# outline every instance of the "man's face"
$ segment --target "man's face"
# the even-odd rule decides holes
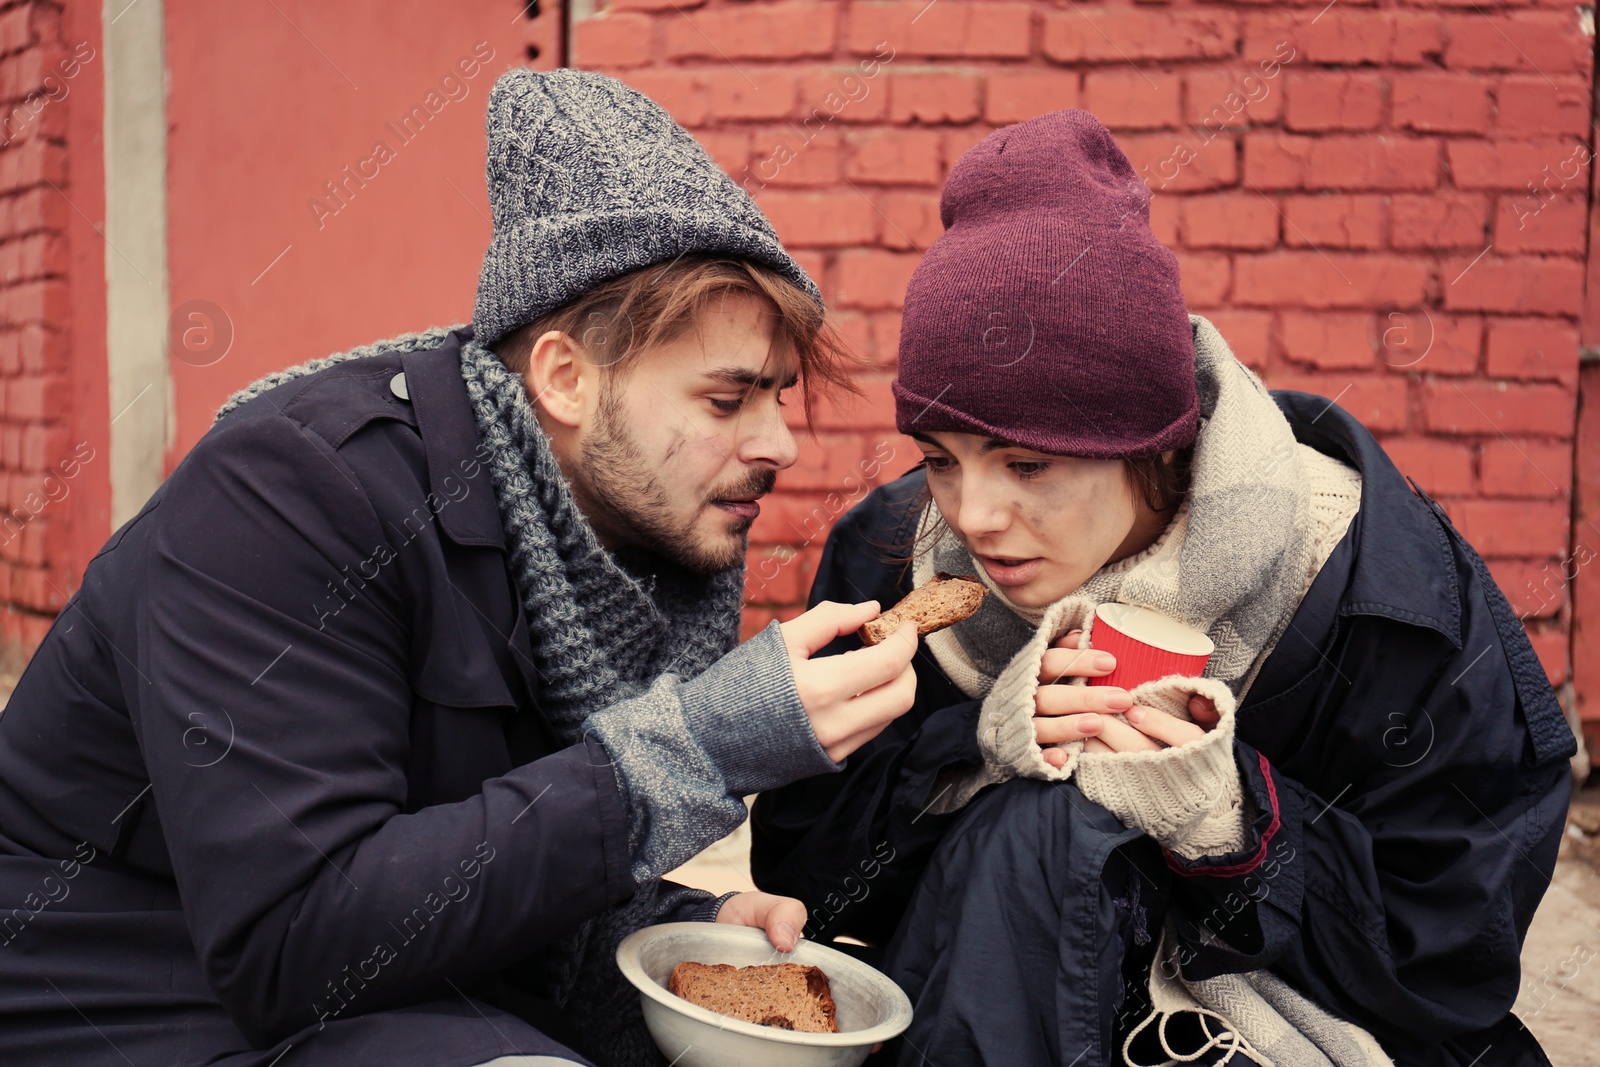
[[[755,499],[772,491],[777,472],[794,464],[798,445],[784,422],[779,392],[795,384],[797,362],[793,354],[774,352],[770,317],[761,301],[743,294],[729,294],[679,338],[648,351],[630,352],[626,358],[639,361],[617,382],[610,383],[578,441],[578,459],[570,475],[577,501],[608,548],[634,545],[650,549],[698,573],[712,573],[736,567],[745,559],[749,531],[760,508]],[[759,383],[759,390],[745,397],[751,382]]]

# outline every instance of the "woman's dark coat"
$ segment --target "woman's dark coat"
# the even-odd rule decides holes
[[[1274,394],[1299,440],[1358,467],[1363,479],[1360,509],[1238,710],[1236,760],[1256,813],[1249,846],[1237,854],[1183,861],[1084,799],[1075,786],[1020,780],[989,789],[960,814],[929,814],[941,769],[979,762],[974,730],[980,702],[965,698],[924,649],[917,654],[917,706],[848,760],[847,770],[763,794],[755,806],[753,872],[760,888],[801,897],[811,910],[810,936],[852,935],[890,949],[886,964],[919,1008],[899,1062],[1022,1064],[1110,1063],[1125,1031],[1144,1014],[1144,978],[1164,911],[1176,916],[1186,975],[1196,978],[1269,966],[1315,1000],[1371,1030],[1400,1064],[1543,1064],[1536,1042],[1508,1012],[1518,992],[1520,944],[1551,876],[1565,813],[1574,740],[1524,631],[1480,559],[1431,500],[1408,485],[1371,436],[1347,413],[1322,398],[1284,391]],[[830,532],[809,600],[895,602],[910,589],[909,566],[883,562],[883,546],[910,542],[921,470],[875,490]],[[856,647],[850,636],[827,651]]]
[[[0,721],[0,1064],[470,1064],[512,1051],[557,1051],[553,1043],[501,1004],[558,1033],[561,1022],[525,994],[518,968],[544,943],[631,894],[624,803],[603,747],[558,744],[536,708],[540,687],[523,610],[507,573],[502,526],[452,339],[439,350],[357,359],[283,385],[237,408],[206,434],[143,508],[106,543],[30,663]]]

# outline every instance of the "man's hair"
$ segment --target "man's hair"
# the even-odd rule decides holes
[[[704,313],[731,293],[753,295],[773,318],[774,350],[792,352],[798,359],[806,427],[811,430],[817,393],[836,391],[863,396],[851,373],[865,362],[850,354],[826,321],[823,310],[800,288],[766,267],[737,258],[697,255],[642,268],[605,281],[567,304],[507,334],[494,347],[501,361],[518,376],[526,374],[535,341],[549,330],[570,336],[600,368],[603,391],[609,394],[620,388],[639,361],[638,353],[675,340],[699,323]]]

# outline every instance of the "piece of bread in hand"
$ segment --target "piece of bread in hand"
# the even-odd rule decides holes
[[[969,617],[977,611],[988,590],[978,579],[940,571],[936,577],[913,591],[887,611],[862,626],[857,632],[865,644],[874,645],[886,639],[906,621],[916,622],[919,637],[944,628]]]
[[[813,1032],[839,1032],[829,981],[821,968],[791,963],[737,967],[725,964],[711,965],[687,961],[678,964],[670,975],[668,989],[672,993],[705,1008],[744,1021],[796,1031]]]

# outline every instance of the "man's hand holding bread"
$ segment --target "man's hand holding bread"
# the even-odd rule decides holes
[[[820,745],[831,759],[839,761],[873,738],[891,722],[910,709],[915,699],[916,679],[911,663],[918,644],[916,625],[906,622],[880,644],[818,660],[810,658],[837,637],[850,633],[881,614],[877,600],[851,605],[825,601],[780,627],[790,654],[796,688]]]

